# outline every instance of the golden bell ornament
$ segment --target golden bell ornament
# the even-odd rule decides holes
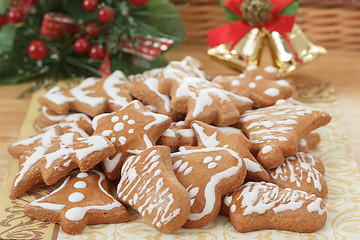
[[[263,47],[263,43],[266,33],[258,28],[253,28],[231,49],[232,43],[222,44],[210,49],[206,52],[215,59],[220,61],[233,68],[236,68],[240,70],[244,70],[250,65],[259,65],[261,57],[261,52]]]
[[[274,63],[280,73],[286,74],[291,72],[301,65],[311,62],[328,51],[324,48],[316,45],[311,42],[295,23],[291,32],[284,34],[274,31],[270,32],[264,28],[253,28],[237,43],[231,49],[232,43],[222,44],[208,50],[209,55],[231,67],[242,70],[246,69],[250,65],[259,65],[261,58],[261,54],[264,44],[264,38],[268,39]]]
[[[272,53],[273,60],[278,69],[279,73],[288,73],[294,70],[298,67],[304,64],[311,62],[328,51],[322,47],[318,46],[314,44],[310,41],[299,27],[295,24],[291,32],[283,35],[281,35],[277,32],[266,32],[269,41],[269,45]]]

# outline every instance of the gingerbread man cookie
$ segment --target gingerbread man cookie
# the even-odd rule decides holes
[[[247,232],[265,229],[274,229],[298,232],[313,232],[322,228],[325,224],[327,217],[327,211],[322,199],[303,191],[295,190],[288,188],[281,188],[274,184],[263,182],[248,182],[233,193],[227,195],[224,199],[225,204],[229,206],[229,211],[230,221],[237,231],[242,232]]]
[[[232,192],[242,184],[246,175],[246,168],[243,159],[238,156],[235,152],[229,149],[219,148],[203,148],[201,149],[195,149],[172,153],[171,157],[173,165],[173,169],[177,178],[186,189],[190,195],[191,207],[190,213],[184,226],[190,228],[194,228],[203,226],[211,222],[219,213],[221,205],[221,197],[226,194]]]
[[[79,167],[81,171],[87,171],[107,157],[115,153],[115,148],[111,142],[105,138],[101,136],[81,137],[79,133],[75,132],[64,133],[60,127],[51,128],[44,133],[40,134],[38,139],[31,139],[27,144],[28,149],[22,153],[19,159],[19,171],[16,175],[10,194],[14,197],[20,196],[37,183],[43,180],[47,185],[51,185],[55,183],[62,177],[75,168]]]
[[[196,135],[199,148],[200,147],[206,148],[217,147],[221,147],[233,150],[241,157],[242,157],[245,163],[247,171],[247,177],[251,179],[258,180],[262,180],[266,181],[270,179],[269,175],[265,169],[261,166],[249,151],[251,149],[252,145],[246,137],[240,132],[235,132],[225,133],[219,129],[213,126],[197,121],[193,121],[191,125]]]
[[[298,152],[298,153],[292,156],[286,157],[284,163],[276,168],[269,170],[271,182],[283,188],[288,188],[300,190],[313,194],[321,198],[325,198],[328,192],[327,185],[322,173],[320,171],[324,172],[324,166],[321,161],[315,158],[309,153]],[[320,170],[318,172],[317,168]]]
[[[52,111],[61,114],[65,114],[72,110],[73,110],[85,113],[93,117],[104,112],[113,112],[128,104],[132,100],[132,96],[130,94],[130,83],[123,73],[120,71],[116,71],[107,77],[102,79],[88,78],[83,81],[77,86],[70,89],[61,88],[57,86],[54,87],[37,99],[41,105],[45,106]]]
[[[186,220],[190,211],[190,198],[186,190],[177,179],[172,169],[170,153],[170,148],[163,146],[155,146],[145,150],[138,155],[127,158],[121,170],[121,178],[117,190],[117,197],[123,203],[130,206],[139,212],[144,219],[146,223],[152,226],[160,232],[171,233],[182,227]]]
[[[120,169],[125,158],[132,154],[138,154],[143,150],[154,145],[157,140],[161,135],[171,124],[171,120],[168,116],[147,111],[145,108],[139,101],[135,100],[120,110],[110,114],[105,114],[99,115],[93,119],[93,123],[94,135],[100,135],[105,137],[111,141],[115,145],[116,153],[112,156],[106,159],[101,163],[107,176],[111,180],[113,180],[120,177]]]
[[[258,108],[271,106],[275,104],[279,99],[287,99],[293,95],[294,91],[293,87],[285,80],[281,79],[277,79],[277,70],[272,71],[272,67],[259,68],[255,68],[251,67],[250,70],[247,70],[243,73],[237,76],[219,76],[213,79],[212,81],[221,85],[225,88],[224,89],[241,96],[245,96],[250,98],[254,102],[254,106]]]
[[[284,156],[288,156],[296,154],[298,151],[298,144],[302,138],[315,129],[327,124],[331,119],[330,115],[323,111],[317,110],[309,107],[289,104],[290,103],[285,103],[281,104],[277,104],[273,106],[245,112],[241,117],[237,125],[237,126],[241,128],[245,134],[254,145],[254,151],[257,152],[257,159],[267,170],[281,165],[284,161]]]
[[[30,217],[43,221],[55,222],[60,224],[63,231],[69,234],[74,234],[82,232],[86,225],[95,224],[116,223],[130,220],[130,214],[126,211],[125,207],[110,195],[110,184],[103,173],[95,170],[91,170],[87,172],[74,171],[66,178],[61,186],[49,195],[29,203],[24,209],[25,214]]]

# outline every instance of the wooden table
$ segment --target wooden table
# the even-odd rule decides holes
[[[340,108],[350,141],[351,146],[359,167],[360,165],[360,120],[360,81],[360,52],[352,52],[340,50],[329,50],[328,54],[322,57],[310,64],[302,67],[291,73],[289,77],[295,80],[305,78],[315,81],[324,82],[331,81],[335,89]],[[11,157],[7,152],[7,147],[18,139],[19,132],[29,104],[30,96],[23,98],[18,98],[21,93],[30,87],[31,83],[24,83],[24,84],[0,86],[0,185],[7,170],[7,166]],[[165,55],[169,60],[180,59],[186,55],[190,55],[199,58],[204,64],[204,69],[210,76],[214,76],[218,74],[231,74],[236,72],[210,59],[206,54],[207,46],[201,45],[184,45],[173,49]],[[268,54],[265,54],[264,61],[264,66],[270,62]]]

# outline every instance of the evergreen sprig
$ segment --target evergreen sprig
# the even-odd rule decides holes
[[[175,44],[181,43],[185,38],[183,25],[174,5],[167,0],[151,0],[144,6],[140,7],[130,4],[128,0],[107,0],[99,1],[100,6],[105,5],[112,7],[116,13],[113,20],[105,25],[98,20],[96,11],[88,13],[81,7],[82,0],[38,0],[33,11],[27,15],[25,20],[15,25],[11,24],[4,25],[0,30],[0,84],[11,84],[21,82],[35,77],[38,83],[42,83],[50,79],[54,80],[78,77],[99,76],[98,68],[103,61],[91,59],[87,54],[78,54],[73,49],[73,43],[77,38],[85,36],[83,26],[90,22],[95,22],[102,28],[99,38],[87,38],[91,45],[96,44],[103,44],[109,54],[112,71],[116,69],[122,70],[126,74],[131,74],[141,72],[147,69],[163,66],[167,63],[161,54],[155,60],[149,60],[122,51],[122,44],[124,40],[135,43],[133,45],[136,49],[139,36],[163,37],[174,40]],[[73,36],[66,35],[60,39],[47,39],[41,35],[41,26],[43,15],[48,12],[63,13],[73,18],[79,27],[79,32]],[[36,61],[30,58],[27,53],[27,45],[34,40],[42,40],[47,44],[48,54],[44,59]],[[2,1],[0,12],[5,13],[10,1]]]

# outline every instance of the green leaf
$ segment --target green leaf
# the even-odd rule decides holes
[[[224,4],[225,0],[220,0],[220,3],[225,10],[225,12],[226,16],[229,21],[235,21],[240,20],[243,18],[235,14],[225,7]]]
[[[90,12],[86,12],[82,7],[82,1],[80,0],[62,0],[61,3],[62,3],[62,7],[66,14],[70,15],[78,24],[81,24],[86,23],[92,21],[96,21],[97,19],[97,11]]]
[[[285,8],[284,8],[280,14],[285,15],[294,15],[298,12],[299,6],[299,0],[296,0],[292,2]]]
[[[0,54],[4,54],[4,53],[9,51],[12,49],[14,42],[15,35],[16,31],[14,26],[11,24],[7,24],[2,27],[0,31]]]
[[[10,3],[10,0],[0,0],[0,15],[4,15],[7,11],[9,7]]]

